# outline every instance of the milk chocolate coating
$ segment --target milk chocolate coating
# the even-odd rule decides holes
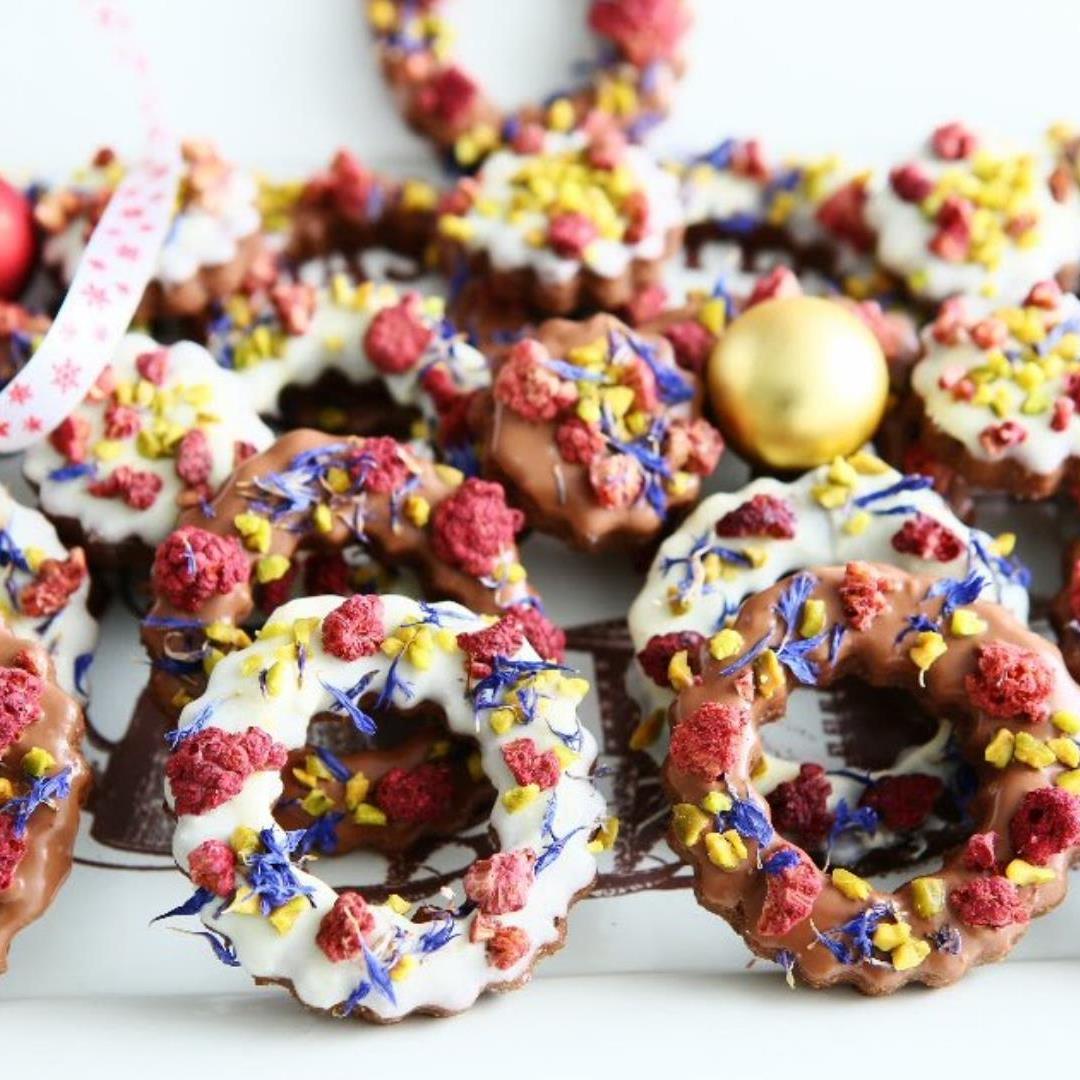
[[[766,894],[766,875],[759,863],[786,842],[777,834],[763,850],[747,838],[749,858],[729,873],[708,861],[703,842],[687,849],[672,829],[669,842],[694,867],[696,896],[703,906],[726,919],[757,955],[773,959],[784,949],[793,955],[797,972],[813,987],[849,982],[865,994],[887,994],[912,981],[938,987],[958,980],[970,967],[1003,958],[1027,930],[1027,921],[996,928],[966,925],[948,903],[940,914],[925,919],[915,912],[910,881],[891,894],[874,889],[866,902],[848,899],[826,880],[810,915],[781,936],[763,936],[757,928]],[[827,640],[809,655],[820,665],[819,687],[850,675],[875,686],[904,688],[931,715],[951,719],[959,750],[978,775],[979,789],[970,807],[974,833],[996,832],[996,851],[1002,866],[1014,856],[1008,825],[1025,793],[1052,786],[1060,765],[1038,770],[1015,761],[1001,771],[984,761],[985,748],[1000,727],[1026,731],[1040,740],[1059,734],[1047,718],[1035,723],[991,717],[973,708],[964,678],[974,670],[977,650],[986,642],[1006,642],[1036,653],[1053,675],[1048,711],[1080,712],[1080,688],[1069,678],[1058,650],[995,604],[980,602],[968,605],[988,624],[985,632],[968,638],[944,634],[949,649],[925,672],[925,685],[920,685],[919,670],[909,655],[913,634],[895,642],[914,613],[938,617],[941,600],[925,600],[934,578],[906,574],[888,565],[874,565],[873,570],[892,584],[888,605],[866,632],[848,627],[834,662],[829,662]],[[669,756],[664,768],[665,782],[673,801],[698,804],[709,790],[725,790],[752,801],[770,819],[768,803],[755,793],[750,779],[763,753],[758,728],[784,717],[788,695],[796,683],[790,673],[770,699],[756,692],[748,704],[737,693],[741,673],[720,674],[733,660],[706,660],[701,683],[682,692],[670,715],[673,728],[707,701],[747,708],[750,727],[743,739],[737,767],[720,782],[708,782],[679,770]],[[912,938],[920,941],[947,925],[959,930],[962,944],[956,955],[934,948],[919,966],[898,972],[888,962],[843,964],[816,939],[814,932],[834,929],[881,901],[895,903],[898,917],[910,923]],[[775,607],[790,581],[783,581],[747,601],[734,624],[748,647],[766,634],[773,649],[783,641],[785,626]],[[1018,889],[1026,913],[1035,917],[1055,907],[1066,895],[1068,866],[1080,859],[1080,845],[1047,859],[1056,876],[1050,883]],[[819,581],[812,594],[826,602],[826,626],[846,623],[839,594],[844,568],[810,569]],[[982,874],[965,867],[963,846],[946,852],[941,869],[929,873],[944,880],[947,893]]]
[[[530,421],[503,404],[489,391],[475,398],[471,419],[481,438],[484,473],[506,486],[509,499],[524,510],[530,525],[586,552],[631,551],[647,546],[695,500],[700,490],[700,478],[694,477],[683,496],[669,498],[667,518],[662,518],[643,496],[627,508],[604,508],[597,500],[589,482],[589,467],[565,461],[554,440],[558,422]],[[602,313],[583,321],[555,319],[542,323],[533,336],[556,358],[564,358],[573,348],[590,344],[612,332],[631,333],[616,317]],[[687,404],[663,407],[668,417],[699,417],[702,409],[702,386],[694,375],[674,366],[670,344],[661,337],[637,334],[694,387],[694,398]]]
[[[525,582],[492,587],[435,556],[428,530],[413,525],[403,516],[391,517],[391,495],[368,492],[361,495],[365,539],[372,556],[384,565],[409,567],[419,575],[426,594],[434,599],[454,599],[472,610],[498,615],[507,605],[531,594]],[[267,450],[246,460],[232,475],[212,501],[212,516],[206,516],[201,507],[194,507],[181,514],[176,527],[194,526],[218,535],[238,537],[233,518],[249,510],[255,479],[284,469],[299,454],[318,447],[363,444],[362,438],[333,436],[310,430],[297,430],[282,437]],[[196,612],[176,610],[164,597],[156,596],[149,618],[199,619],[204,624],[222,621],[244,627],[256,607],[251,582],[236,586],[227,596],[215,595]],[[268,553],[292,558],[301,549],[333,552],[357,541],[339,514],[330,533],[298,532],[282,526],[273,529]],[[176,714],[175,694],[181,690],[196,698],[206,688],[204,675],[182,676],[154,667],[150,685],[155,699],[164,710]],[[412,493],[426,499],[433,510],[455,491],[429,462],[416,458],[403,446],[402,451],[421,479]],[[144,624],[141,638],[152,660],[159,660],[180,645],[185,633]],[[265,553],[248,551],[252,565]],[[194,642],[184,641],[186,652]],[[201,632],[192,636],[201,640]]]
[[[8,949],[14,934],[44,914],[71,870],[73,848],[79,824],[80,809],[90,786],[90,773],[80,749],[84,733],[82,708],[55,685],[51,662],[43,647],[14,638],[0,623],[0,666],[10,667],[21,653],[30,659],[45,681],[41,718],[29,726],[6,751],[0,761],[0,775],[11,780],[18,794],[25,781],[18,766],[29,749],[40,746],[54,757],[58,770],[70,766],[71,794],[52,808],[43,804],[31,815],[26,836],[27,852],[15,870],[13,883],[0,893],[0,973],[6,972]]]

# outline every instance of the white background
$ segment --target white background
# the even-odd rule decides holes
[[[0,1022],[11,1064],[77,1064],[81,1073],[128,1072],[115,1055],[152,1064],[157,1075],[301,1067],[318,1076],[341,1062],[409,1077],[569,1075],[652,1072],[683,1058],[702,1075],[754,1066],[770,1077],[794,1066],[918,1075],[935,1055],[943,1071],[968,1061],[1061,1060],[1068,1042],[1030,1025],[1023,1008],[1069,1007],[1080,984],[1078,898],[1038,926],[1006,967],[974,973],[952,990],[870,1002],[846,992],[788,994],[779,978],[740,974],[745,953],[723,925],[696,909],[686,894],[583,905],[572,922],[569,946],[531,990],[484,1004],[455,1021],[409,1023],[393,1032],[329,1023],[304,1014],[280,994],[241,990],[243,977],[214,967],[185,938],[146,929],[144,920],[183,891],[170,875],[111,875],[108,890],[80,869],[50,914],[16,943],[12,971],[0,985]],[[850,162],[885,162],[907,150],[935,122],[959,116],[1022,138],[1060,117],[1080,119],[1076,90],[1080,29],[1076,2],[977,3],[917,0],[891,5],[851,0],[697,0],[698,23],[677,111],[655,139],[657,148],[677,153],[704,149],[728,134],[760,134],[777,153],[841,151]],[[212,135],[230,157],[286,176],[316,168],[342,143],[381,166],[433,172],[432,155],[401,126],[379,82],[357,0],[130,0],[153,58],[168,113],[181,133]],[[105,141],[136,151],[140,137],[125,75],[111,70],[94,31],[73,0],[0,0],[0,165],[35,175],[62,175]],[[569,59],[588,56],[583,0],[457,0],[449,7],[461,30],[460,53],[508,104],[547,93],[564,81]],[[617,613],[634,586],[608,561],[606,586],[593,565],[585,588],[565,586],[575,565],[551,548],[536,559],[546,595],[564,593],[564,620]],[[124,679],[133,653],[108,660],[98,678]],[[212,1067],[195,1061],[205,1050],[214,1054]],[[118,921],[118,907],[139,915]]]

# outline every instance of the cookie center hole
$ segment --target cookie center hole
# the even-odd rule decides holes
[[[802,847],[823,867],[845,867],[884,886],[890,875],[902,873],[964,840],[971,830],[966,809],[973,793],[974,773],[957,751],[948,728],[921,711],[910,696],[898,690],[872,687],[853,679],[844,679],[826,690],[793,694],[786,718],[761,730],[769,767],[755,783],[771,804],[775,828],[786,838]]]

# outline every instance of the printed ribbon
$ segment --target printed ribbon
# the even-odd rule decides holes
[[[132,74],[145,127],[146,154],[117,187],[88,242],[60,310],[46,336],[27,363],[0,392],[0,453],[18,452],[49,433],[73,411],[91,389],[127,329],[153,272],[173,216],[175,194],[180,174],[180,157],[177,144],[162,121],[147,56],[135,40],[131,18],[114,2],[82,2],[101,32],[109,38],[116,61]]]

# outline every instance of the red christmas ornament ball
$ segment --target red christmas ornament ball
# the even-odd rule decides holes
[[[0,299],[13,300],[18,297],[33,267],[36,251],[36,242],[31,203],[21,191],[0,179]]]

